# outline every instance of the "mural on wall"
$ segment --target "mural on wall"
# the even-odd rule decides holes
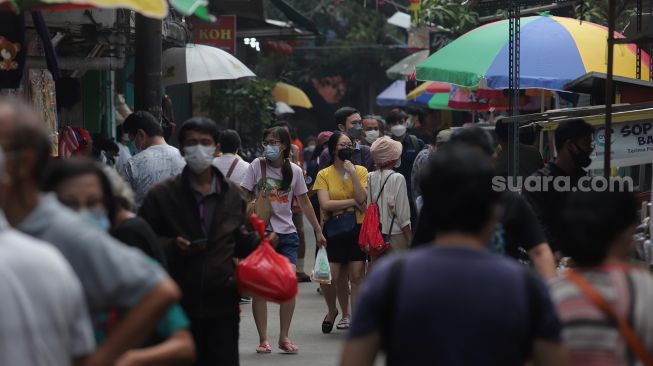
[[[341,102],[346,93],[347,89],[342,76],[337,75],[335,76],[331,76],[319,78],[312,78],[311,83],[316,92],[318,93],[327,104],[337,104]]]

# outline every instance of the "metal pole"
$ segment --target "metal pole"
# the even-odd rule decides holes
[[[162,43],[161,39],[162,31],[162,21],[156,19],[148,18],[136,13],[135,26],[136,39],[135,42],[135,78],[134,76],[135,110],[147,110],[159,119],[161,115],[161,85],[162,69],[161,63],[162,55]]]
[[[637,0],[636,5],[636,31],[639,35],[642,31],[642,0]],[[639,44],[636,44],[636,78],[641,80],[641,72],[642,50]]]
[[[510,94],[509,105],[512,117],[519,115],[520,89],[520,0],[513,0],[510,5],[509,12],[509,73],[509,90]],[[511,140],[508,144],[509,168],[509,175],[515,178],[519,175],[519,123],[512,123],[510,127],[511,133]]]
[[[612,113],[614,100],[613,75],[614,47],[615,15],[615,0],[609,0],[608,5],[608,36],[607,41],[608,53],[607,62],[606,93],[605,126],[605,140],[604,171],[604,177],[609,178],[611,174],[611,146],[612,124]]]

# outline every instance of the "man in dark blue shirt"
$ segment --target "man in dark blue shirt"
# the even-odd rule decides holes
[[[383,260],[373,269],[364,286],[341,362],[342,366],[372,366],[380,348],[385,350],[389,365],[474,365],[521,366],[530,359],[539,365],[567,365],[567,356],[560,342],[560,325],[544,283],[530,270],[507,258],[489,252],[486,247],[498,221],[497,211],[500,194],[492,190],[493,167],[489,158],[469,147],[457,145],[447,148],[433,157],[423,185],[431,188],[424,192],[424,207],[421,214],[431,216],[431,220],[439,223],[436,243],[411,251],[403,257],[390,257]]]

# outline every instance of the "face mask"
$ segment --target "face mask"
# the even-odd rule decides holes
[[[380,134],[378,130],[371,130],[365,132],[365,140],[370,144],[372,144],[377,138],[378,140],[379,134]]]
[[[399,168],[401,165],[401,159],[398,159],[395,165],[394,164],[394,168]]]
[[[353,154],[353,149],[351,148],[344,148],[346,149],[342,149],[337,152],[338,156],[342,161],[351,160],[351,158]]]
[[[574,162],[578,167],[585,168],[591,164],[591,160],[590,156],[591,152],[589,153],[588,153],[584,151],[574,143],[575,148],[580,151],[579,153],[575,153],[570,150],[571,151],[569,151]]]
[[[191,170],[195,173],[200,173],[206,170],[212,163],[214,159],[215,150],[215,146],[204,146],[199,144],[191,146],[184,147],[184,157],[187,163]]]
[[[86,223],[96,228],[106,232],[111,228],[111,224],[104,209],[95,209],[91,210],[85,208],[78,210],[78,213]]]
[[[281,154],[280,147],[278,146],[274,146],[268,145],[265,149],[265,158],[271,161],[275,161],[279,158]]]
[[[394,137],[401,137],[405,135],[407,130],[406,126],[402,124],[399,124],[391,127],[391,132]]]
[[[362,125],[359,123],[354,123],[352,126],[352,127],[347,133],[349,137],[356,140],[360,139],[361,134],[362,130]]]
[[[316,146],[317,145],[310,145],[306,148],[308,148],[308,151],[313,152],[315,150]]]
[[[125,144],[130,142],[129,138],[129,134],[125,133],[123,134],[122,134],[121,138],[121,142],[125,143]]]
[[[406,121],[407,123],[408,128],[412,128],[414,125],[414,121],[413,123],[412,117],[408,117]]]

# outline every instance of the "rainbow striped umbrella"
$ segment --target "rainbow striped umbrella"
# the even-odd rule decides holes
[[[91,7],[104,8],[127,8],[149,17],[164,19],[168,13],[168,4],[167,0],[0,0],[0,10],[8,10],[16,12],[21,12],[27,10],[47,10],[52,11]],[[170,0],[170,4],[178,11],[182,14],[186,16],[194,15],[206,21],[215,21],[215,17],[207,11],[208,0]]]
[[[545,15],[521,18],[520,87],[556,90],[563,90],[565,84],[589,72],[597,72],[606,73],[607,55],[607,29],[594,23],[568,18]],[[485,25],[468,32],[432,55],[425,61],[416,67],[417,80],[441,81],[468,87],[475,87],[499,89],[508,88],[509,75],[508,64],[508,21],[504,20]],[[636,45],[615,45],[614,62],[614,75],[632,78],[636,78]],[[642,79],[649,80],[648,62],[650,56],[642,51]],[[615,37],[624,38],[621,34],[615,33]]]

